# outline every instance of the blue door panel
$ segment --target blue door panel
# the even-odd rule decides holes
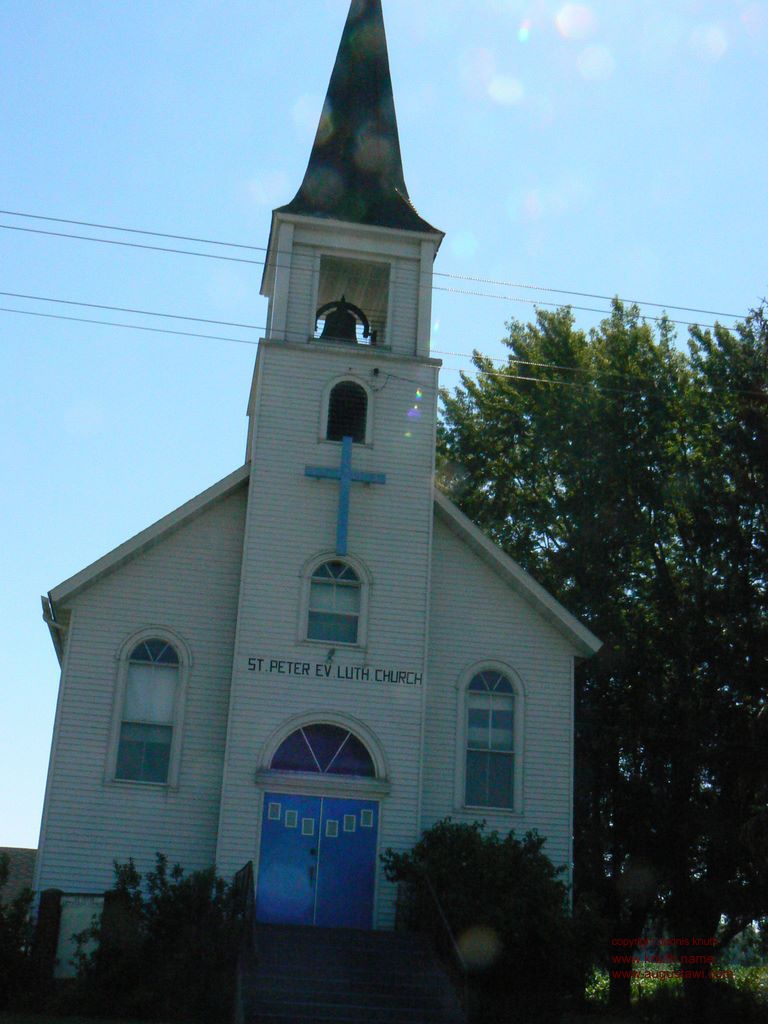
[[[264,799],[260,858],[256,897],[256,918],[264,923],[313,924],[324,927],[371,928],[372,924],[379,808],[376,801],[266,793]]]
[[[257,920],[267,923],[313,924],[316,882],[318,831],[320,816],[321,798],[317,797],[266,793],[264,799],[261,846],[256,899]]]
[[[326,927],[371,928],[375,877],[378,816],[378,803],[371,801],[323,798],[322,829],[318,870],[315,925]]]

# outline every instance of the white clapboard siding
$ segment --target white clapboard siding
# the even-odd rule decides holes
[[[319,266],[319,254],[313,246],[296,244],[293,248],[289,261],[290,271],[290,285],[287,302],[286,341],[297,343],[306,342],[314,333],[313,304],[316,266]]]
[[[432,479],[437,367],[426,361],[395,359],[392,355],[337,346],[291,346],[267,342],[260,350],[258,403],[253,418],[252,467],[222,809],[218,861],[227,873],[258,857],[262,789],[253,776],[264,767],[269,739],[296,715],[340,714],[351,726],[362,721],[387,756],[389,792],[381,804],[380,847],[408,848],[418,839],[419,819],[422,689],[370,682],[320,682],[315,678],[277,676],[248,670],[249,656],[323,663],[331,645],[305,641],[301,610],[302,570],[309,560],[324,553],[334,557],[339,490],[337,483],[305,477],[306,465],[339,467],[341,445],[321,438],[322,395],[329,382],[351,372],[372,389],[373,443],[354,447],[352,467],[388,475],[385,486],[352,485],[348,551],[370,576],[367,645],[363,648],[336,648],[334,665],[371,665],[423,672],[425,660],[424,614],[427,598],[432,510]],[[392,925],[394,890],[381,884],[376,921],[379,926]],[[418,389],[424,394],[417,415],[411,417]]]
[[[214,862],[247,489],[246,485],[78,593],[68,606],[73,614],[61,691],[59,721],[54,742],[38,888],[58,887],[68,892],[92,892],[108,888],[113,880],[113,862],[133,858],[141,871],[152,867],[157,850],[191,871]],[[111,781],[106,774],[118,669],[117,654],[130,636],[145,627],[169,628],[184,640],[192,656],[187,692],[178,788]]]
[[[393,283],[388,340],[392,352],[401,355],[414,355],[418,326],[420,265],[416,259],[399,258],[393,261],[392,272]],[[424,286],[431,287],[429,282]]]
[[[426,828],[447,815],[458,821],[486,820],[489,829],[521,834],[532,828],[547,838],[545,850],[556,866],[571,864],[572,730],[572,648],[552,626],[437,518],[435,525],[432,558],[429,677],[427,696],[423,824]],[[464,751],[458,744],[464,697],[458,688],[472,666],[484,660],[496,660],[514,669],[524,689],[523,807],[516,813],[463,807],[461,780]]]

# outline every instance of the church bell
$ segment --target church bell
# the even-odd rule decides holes
[[[316,319],[325,316],[324,325],[320,340],[338,341],[355,344],[358,342],[357,330],[358,322],[362,325],[362,337],[366,339],[370,338],[370,344],[376,345],[376,331],[372,331],[368,318],[361,308],[351,303],[350,304],[343,294],[340,300],[326,303],[317,310]]]
[[[353,307],[347,303],[343,295],[341,300],[333,304],[325,319],[321,340],[332,340],[353,343],[357,343],[357,319],[352,311]]]

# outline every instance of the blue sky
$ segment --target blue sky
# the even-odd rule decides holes
[[[742,315],[766,294],[766,147],[765,118],[768,3],[727,0],[602,0],[581,4],[529,0],[383,0],[406,180],[418,212],[447,233],[437,264],[434,296],[433,347],[445,362],[442,384],[453,386],[473,347],[499,358],[506,320],[533,316],[532,300],[606,309],[607,302],[521,286],[578,291]],[[242,243],[254,251],[178,243],[0,213],[0,291],[233,322],[251,327],[203,325],[1,295],[0,307],[192,331],[256,342],[265,321],[265,302],[258,294],[271,208],[289,201],[301,181],[348,4],[347,0],[110,0],[6,0],[0,8],[0,201],[2,210]],[[36,845],[58,683],[58,667],[40,613],[40,595],[243,463],[245,407],[255,351],[253,344],[152,333],[0,311],[3,580],[0,611],[7,661],[0,688],[0,845]],[[21,227],[170,246],[254,260],[253,264],[128,248],[11,230]],[[714,316],[674,311],[673,317],[712,324]],[[578,311],[578,323],[590,328],[601,313]]]

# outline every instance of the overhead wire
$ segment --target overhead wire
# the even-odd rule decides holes
[[[447,271],[434,271],[432,276],[512,288],[612,301],[616,298],[627,304],[688,312],[737,319],[745,315],[708,309],[654,301],[625,298],[598,293],[463,274]],[[134,234],[234,248],[264,253],[268,251],[266,247],[215,239],[162,232],[149,229],[142,229],[8,210],[0,210],[0,215],[4,215]],[[135,247],[202,257],[228,259],[218,255],[136,244]],[[131,245],[110,239],[97,239],[92,237],[56,232],[41,231],[38,233],[116,244]],[[477,296],[509,299],[509,296],[490,296],[477,292],[466,292]],[[239,260],[230,256],[233,261],[264,265],[264,261]],[[12,230],[26,230],[16,225],[0,225],[0,227]],[[583,307],[571,307],[590,312],[606,312]],[[688,325],[687,321],[671,321]],[[36,229],[25,229],[31,233]],[[520,299],[516,301],[532,301]]]
[[[259,266],[265,266],[266,261],[167,247],[61,232],[30,228],[14,225],[0,224],[0,229],[10,230],[39,235],[102,243],[130,248],[191,256]],[[596,313],[604,316],[610,315],[611,310],[580,306],[569,303],[554,303],[517,296],[501,295],[462,289],[451,288],[433,285],[432,290],[468,296],[501,300],[559,309],[567,308],[579,311]],[[653,316],[640,313],[640,318],[646,322],[671,323],[683,326],[701,326],[713,330],[715,325],[703,324],[693,321],[685,321],[663,316]],[[303,254],[292,254],[291,259],[300,258]]]
[[[0,306],[0,312],[117,328],[209,340],[222,341],[255,346],[259,343],[258,339],[240,338],[154,327],[146,325],[109,321]],[[484,376],[557,386],[576,387],[584,389],[599,387],[603,390],[619,393],[636,393],[636,388],[618,388],[612,385],[605,385],[596,374],[591,381],[572,381],[511,373],[500,370],[482,368],[478,370]],[[63,302],[69,305],[79,305],[107,310],[115,310],[214,324],[225,324],[229,322],[127,308],[75,302],[70,300],[44,299],[53,302]],[[507,365],[511,364],[570,372],[591,373],[589,370],[550,363],[522,360],[509,357]],[[764,392],[745,389],[713,388],[709,390],[724,391],[764,398]],[[639,384],[651,383],[650,379],[606,371],[611,376],[619,376]],[[469,360],[474,358],[467,354],[431,349],[435,352]],[[420,382],[388,372],[387,376],[419,385]],[[443,370],[464,374],[468,372],[460,367],[443,366]],[[260,330],[267,330],[262,326],[229,324]],[[504,360],[482,357],[492,362],[504,363]],[[15,293],[0,292],[1,296]]]

